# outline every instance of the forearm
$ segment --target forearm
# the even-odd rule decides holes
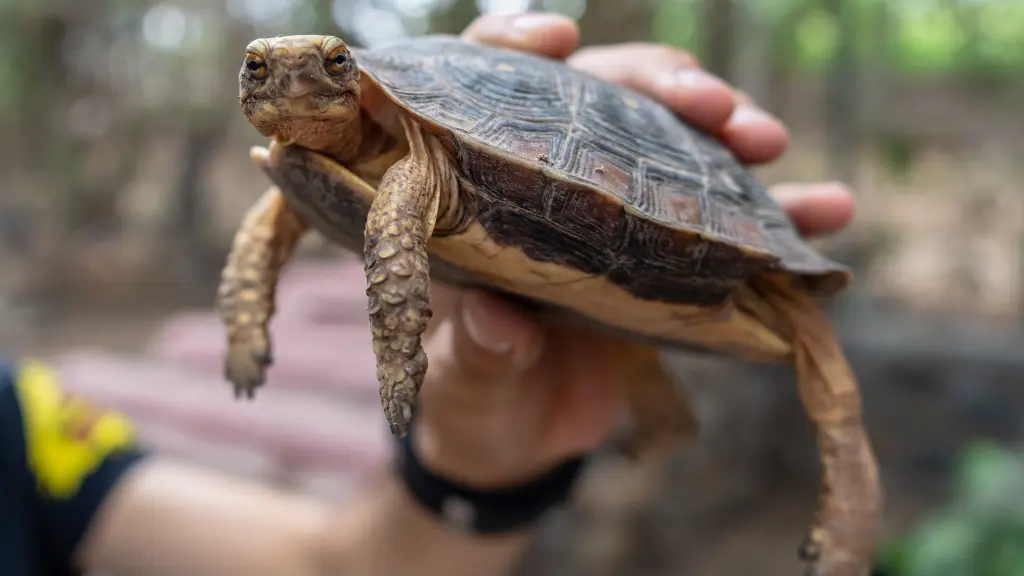
[[[317,502],[251,482],[153,456],[128,473],[107,497],[78,551],[79,564],[87,569],[127,576],[168,576],[186,574],[193,576],[278,576],[282,574],[312,576],[319,574],[316,547],[329,524],[329,510]]]
[[[506,574],[529,541],[525,535],[486,538],[461,535],[435,521],[414,502],[394,476],[339,505],[327,506],[317,501],[180,463],[154,458],[131,471],[108,498],[79,549],[81,565],[122,575],[261,576],[319,576],[323,575],[392,576],[432,574],[484,576]]]
[[[449,576],[487,576],[508,574],[531,540],[527,533],[499,536],[471,536],[442,525],[415,503],[399,480],[391,475],[385,481],[355,503],[347,505],[344,511],[332,515],[339,521],[328,540],[332,562],[330,574],[366,576],[386,575],[391,576],[438,574]]]

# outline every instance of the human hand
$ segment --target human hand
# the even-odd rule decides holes
[[[609,438],[626,410],[626,400],[602,347],[609,345],[608,337],[590,331],[543,325],[527,311],[501,298],[476,292],[462,293],[435,285],[435,321],[426,343],[430,364],[416,421],[418,449],[425,464],[444,475],[483,488],[523,482],[570,457],[588,452]],[[585,48],[573,54],[580,36],[573,20],[550,14],[526,14],[479,17],[462,35],[466,39],[562,59],[577,68],[659,99],[686,120],[714,134],[743,161],[752,164],[771,162],[784,152],[790,139],[783,124],[723,81],[701,70],[695,58],[684,51],[660,45],[639,43]],[[849,190],[836,183],[778,185],[771,191],[803,234],[810,236],[835,231],[846,225],[854,208]]]

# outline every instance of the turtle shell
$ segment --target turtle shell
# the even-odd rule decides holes
[[[766,271],[790,272],[810,291],[828,296],[849,284],[849,270],[825,258],[801,240],[782,208],[720,142],[680,121],[667,107],[641,94],[590,76],[551,59],[469,43],[449,36],[427,36],[355,52],[363,73],[428,130],[440,135],[461,168],[463,184],[472,187],[475,217],[497,245],[518,247],[531,259],[570,267],[589,275],[604,277],[639,299],[688,304],[712,304],[723,300],[752,275]]]

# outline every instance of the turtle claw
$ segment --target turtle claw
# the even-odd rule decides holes
[[[859,547],[851,547],[841,545],[842,540],[832,532],[852,534],[856,533],[839,529],[831,531],[817,524],[811,528],[798,550],[799,560],[808,563],[803,576],[869,576],[871,569],[871,563],[865,564],[870,558],[866,558]]]
[[[396,437],[400,439],[405,437],[411,424],[414,410],[412,402],[405,399],[396,399],[391,405],[391,409],[386,411],[386,415],[388,420],[391,433]]]
[[[817,529],[813,529],[805,538],[799,547],[797,553],[800,560],[808,564],[803,572],[803,576],[824,576],[818,563],[821,558],[821,548],[818,542],[814,540],[813,535]]]
[[[272,361],[269,351],[269,345],[266,338],[252,338],[245,341],[232,343],[229,347],[225,363],[225,376],[232,383],[236,400],[244,397],[250,401],[254,398],[255,390],[263,385],[266,380],[266,372]]]
[[[801,560],[805,562],[815,562],[819,560],[821,556],[821,550],[817,542],[815,542],[809,533],[808,535],[798,549],[798,555]]]

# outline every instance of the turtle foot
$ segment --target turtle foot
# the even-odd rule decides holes
[[[226,331],[228,345],[224,367],[225,376],[233,385],[236,398],[246,397],[252,400],[256,389],[265,383],[267,367],[271,364],[269,325],[275,306],[275,293],[280,271],[291,258],[297,245],[308,228],[307,224],[291,210],[278,188],[270,187],[247,213],[241,226],[235,235],[217,294],[217,308]]]
[[[225,360],[225,376],[233,385],[235,397],[253,399],[256,389],[262,386],[266,380],[266,372],[272,361],[270,354],[269,341],[264,334],[262,337],[253,337],[230,343]]]
[[[863,430],[856,426],[844,427],[824,427],[822,431],[823,464],[826,471],[823,480],[820,508],[810,529],[798,552],[800,559],[808,564],[804,576],[869,576],[873,565],[882,498],[882,493],[874,460]]]

